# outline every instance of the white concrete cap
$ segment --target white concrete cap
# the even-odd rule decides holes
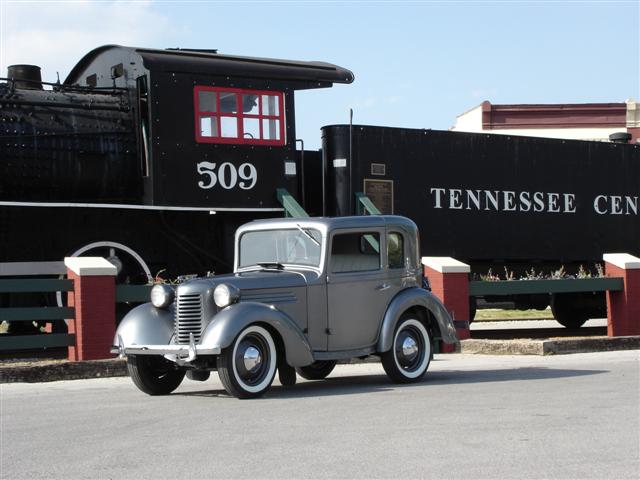
[[[422,264],[432,269],[442,273],[470,273],[470,266],[455,259],[450,257],[421,257]]]
[[[101,257],[65,257],[64,262],[65,266],[79,276],[113,276],[117,275],[117,268],[107,260]]]
[[[602,259],[606,262],[625,270],[640,269],[640,258],[634,256],[626,253],[616,253],[614,254],[604,254]]]

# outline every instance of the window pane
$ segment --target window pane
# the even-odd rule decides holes
[[[237,94],[235,93],[224,92],[220,92],[220,108],[221,112],[228,113],[237,113]]]
[[[376,249],[376,245],[379,245],[379,235],[376,233],[361,234],[359,233],[336,235],[333,240],[330,262],[330,268],[332,272],[352,272],[359,271],[376,270],[380,268],[380,256]]]
[[[322,238],[319,231],[310,229],[294,230],[261,231],[247,232],[240,238],[239,259],[239,267],[251,266],[262,262],[273,262],[285,264],[291,264],[319,266],[322,249]]]
[[[279,120],[271,119],[263,119],[263,139],[268,140],[280,140],[280,127]]]
[[[398,233],[390,233],[388,237],[388,256],[389,268],[402,268],[404,265],[403,242],[402,236]]]
[[[279,106],[278,97],[269,95],[262,95],[262,115],[268,115],[279,116]]]
[[[215,137],[219,136],[218,133],[218,128],[217,124],[216,117],[202,117],[200,120],[200,135],[204,137]]]
[[[258,99],[258,95],[253,95],[243,94],[242,96],[243,108],[243,112],[249,114],[255,115],[259,115]]]
[[[236,117],[221,117],[221,129],[222,137],[227,138],[238,138],[238,123]]]
[[[258,119],[250,118],[245,118],[243,121],[243,134],[245,139],[256,139],[256,140],[260,139],[260,134],[259,127],[260,129],[260,124]]]
[[[199,94],[199,112],[216,112],[216,93],[208,91],[200,91]]]

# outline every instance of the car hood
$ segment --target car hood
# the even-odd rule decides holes
[[[190,293],[197,293],[214,289],[218,285],[224,283],[232,285],[243,291],[252,290],[303,287],[307,285],[307,281],[304,275],[299,272],[288,270],[253,270],[248,271],[205,278],[198,278],[186,281],[178,286],[176,290],[181,294]]]

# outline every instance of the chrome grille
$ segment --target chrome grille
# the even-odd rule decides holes
[[[185,344],[189,343],[189,335],[193,332],[194,340],[198,343],[201,335],[203,311],[202,294],[177,294],[175,330],[176,337],[179,344]]]

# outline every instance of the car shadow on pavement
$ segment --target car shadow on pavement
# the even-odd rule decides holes
[[[422,387],[433,385],[453,385],[492,382],[498,382],[532,380],[559,379],[607,373],[607,370],[592,370],[558,369],[539,367],[485,370],[453,370],[428,372],[421,382],[406,384],[395,384],[390,382],[386,375],[373,374],[329,377],[323,380],[307,381],[298,379],[298,383],[294,386],[282,386],[276,382],[265,394],[263,399],[278,398],[299,398],[310,397],[364,394]],[[172,395],[206,397],[230,397],[223,389],[197,391],[176,392]]]

